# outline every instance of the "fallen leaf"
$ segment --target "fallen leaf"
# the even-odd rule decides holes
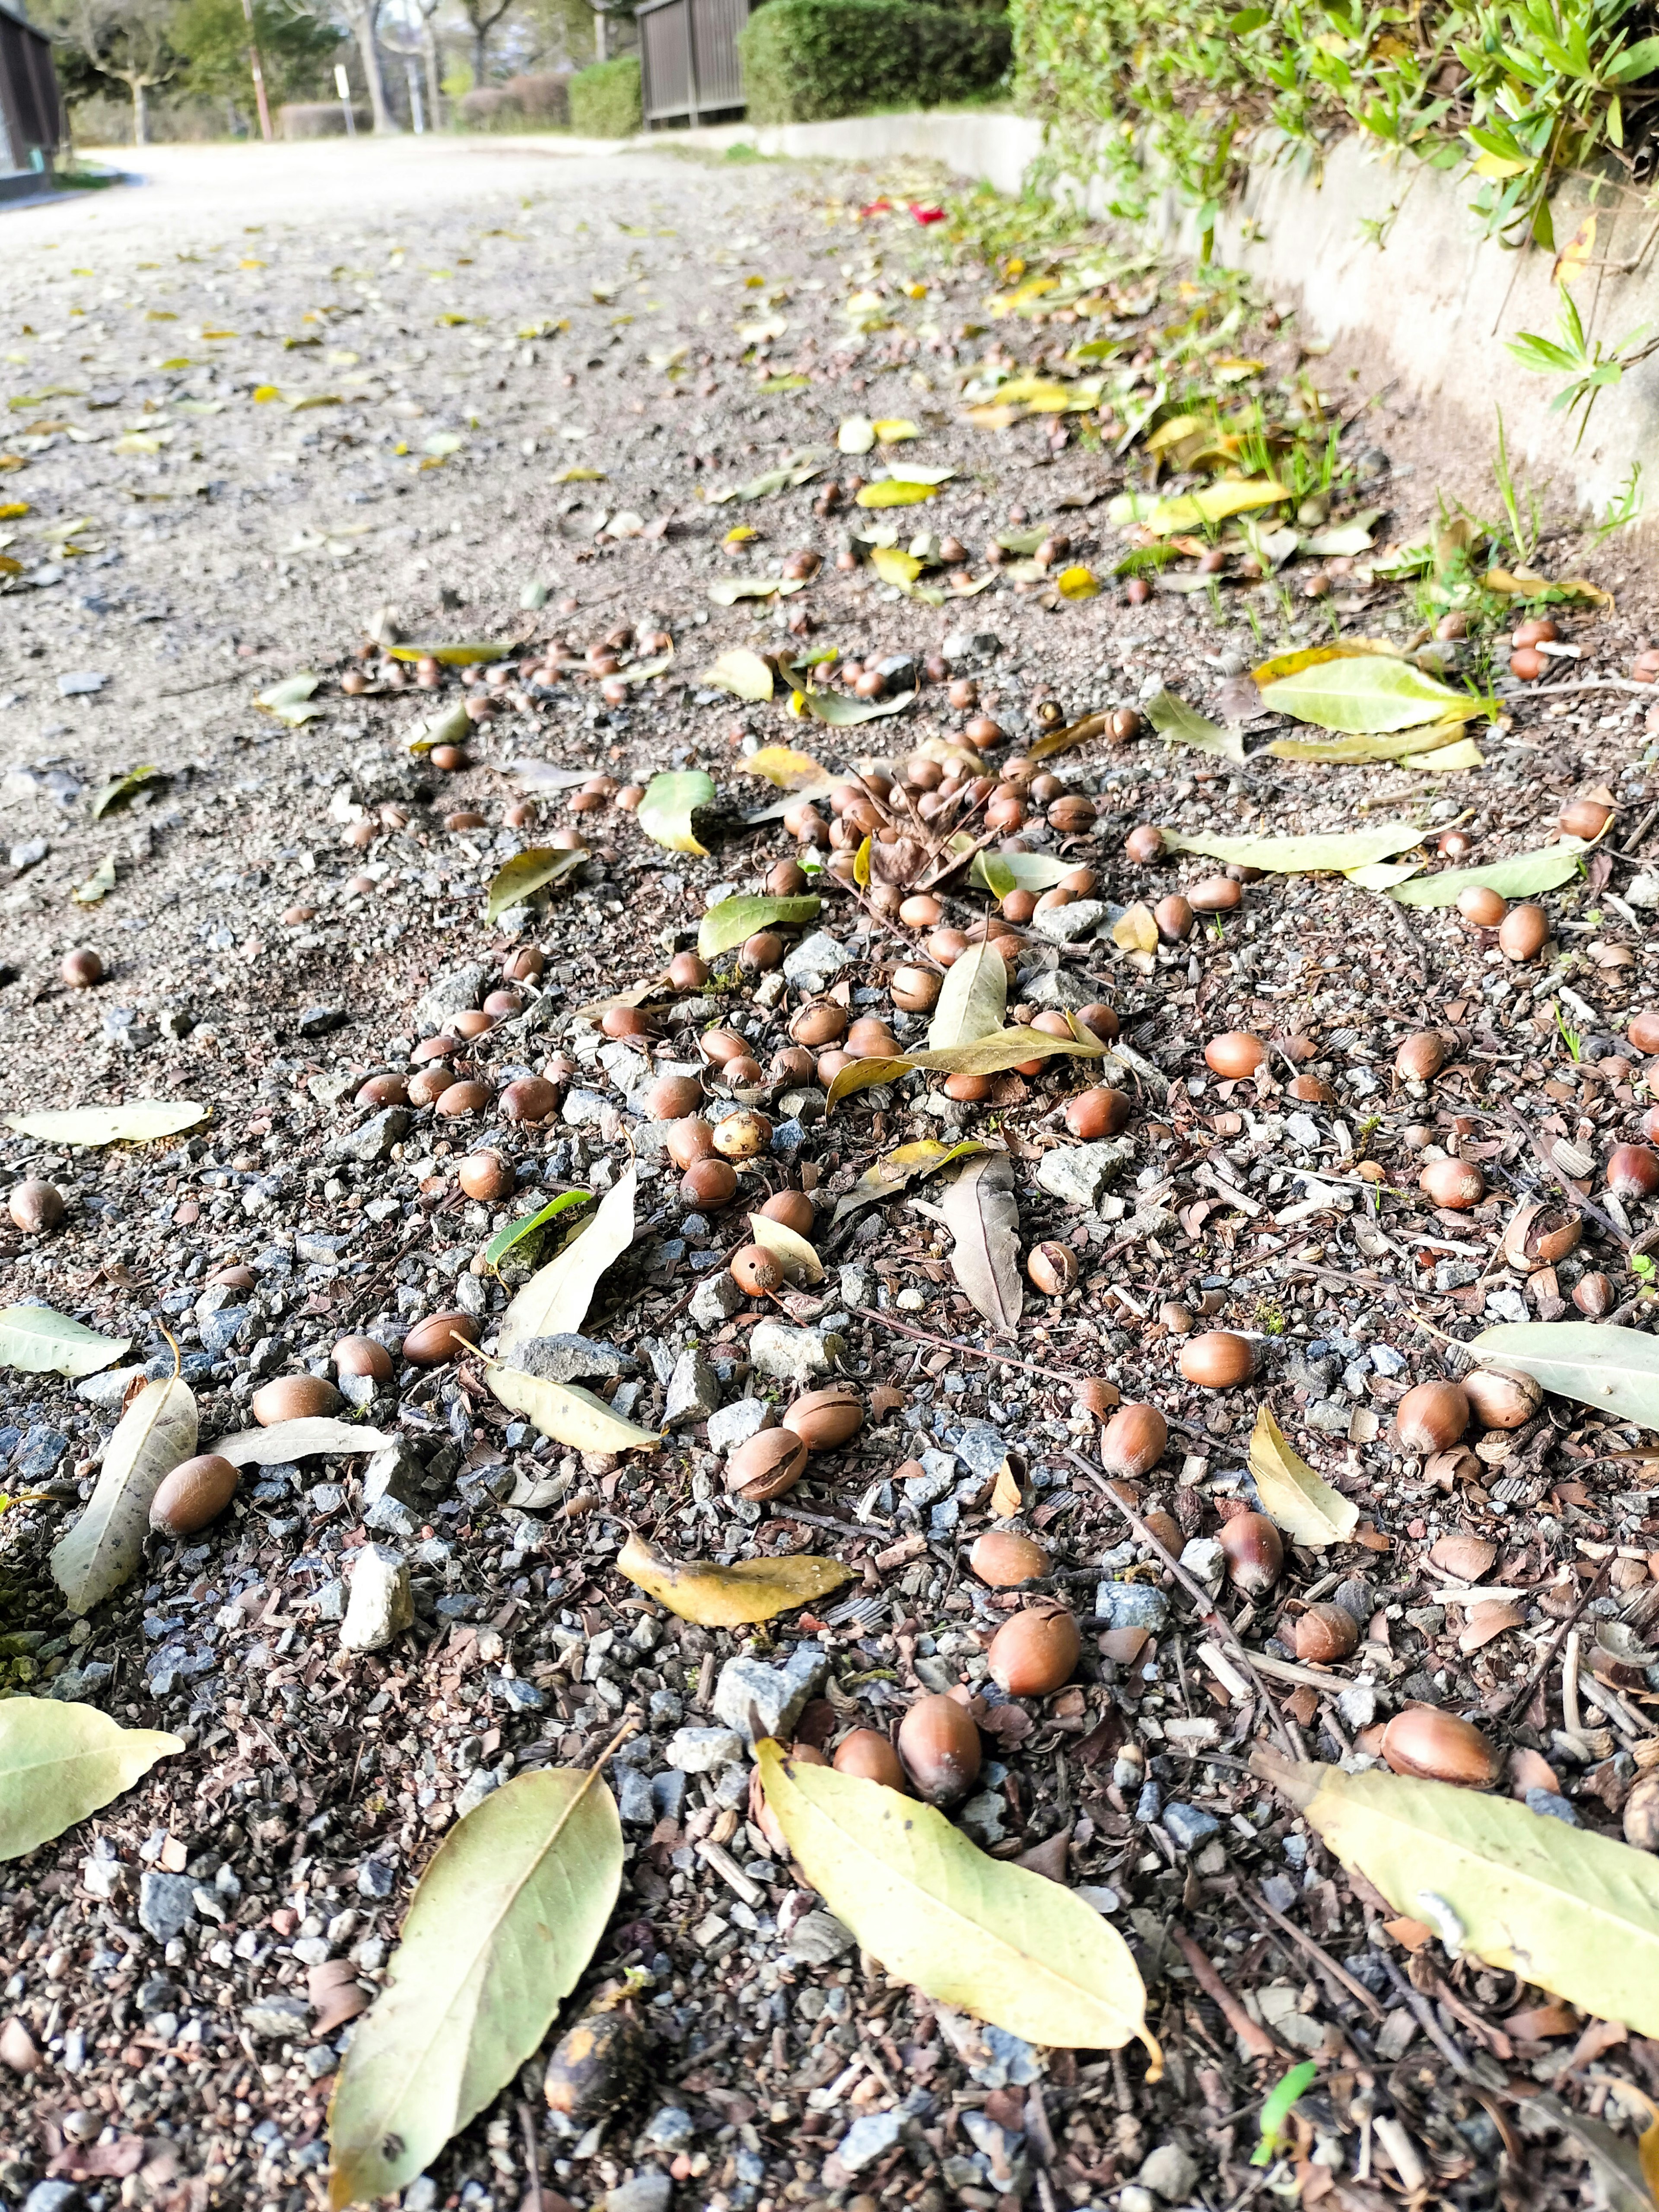
[[[838,1202],[830,1226],[869,1204],[889,1198],[904,1189],[911,1181],[926,1179],[956,1160],[975,1156],[988,1149],[977,1139],[966,1139],[951,1146],[934,1139],[926,1139],[899,1147],[877,1162],[860,1176],[851,1191]]]
[[[209,1115],[210,1109],[191,1101],[142,1101],[107,1107],[88,1106],[33,1111],[4,1116],[6,1125],[15,1132],[49,1142],[97,1147],[117,1142],[148,1143],[197,1127]]]
[[[740,895],[725,900],[706,912],[699,930],[697,951],[702,957],[711,960],[757,933],[781,925],[787,927],[802,927],[817,919],[822,903],[817,896],[777,896]]]
[[[1284,2124],[1299,2099],[1318,2077],[1318,2063],[1309,2059],[1293,2067],[1277,2083],[1264,2101],[1260,2120],[1260,2140],[1250,2161],[1254,2166],[1269,2166],[1279,2155],[1284,2140]]]
[[[1071,602],[1086,601],[1099,594],[1101,586],[1094,572],[1086,564],[1074,563],[1064,568],[1055,579],[1055,587],[1060,598]]]
[[[603,1935],[620,1889],[624,1845],[615,1801],[597,1771],[547,1769],[515,1775],[465,1815],[444,1838],[413,1897],[385,1991],[356,2025],[329,2110],[331,2212],[395,2191],[428,2166],[443,2145],[495,2097],[540,2044],[562,1999],[574,1987]]]
[[[1390,894],[1404,905],[1431,908],[1454,905],[1464,889],[1478,886],[1493,889],[1506,899],[1525,899],[1556,887],[1580,875],[1582,856],[1591,849],[1591,842],[1565,836],[1549,846],[1478,867],[1440,872],[1418,877]]]
[[[938,2002],[963,2009],[1032,2043],[1049,2047],[1116,2049],[1138,2036],[1151,2053],[1150,2080],[1161,2073],[1161,2052],[1145,2026],[1145,1989],[1128,1948],[1110,1923],[1061,1885],[983,1854],[939,1812],[870,1780],[788,1760],[769,1738],[757,1747],[766,1802],[805,1878],[874,1960]]]
[[[885,478],[863,486],[855,495],[856,504],[866,510],[884,509],[919,504],[933,498],[939,487],[933,483]]]
[[[558,1194],[535,1212],[501,1228],[486,1243],[482,1255],[486,1265],[494,1272],[508,1255],[519,1251],[521,1259],[528,1259],[546,1240],[547,1233],[564,1214],[587,1202],[592,1194],[577,1188]]]
[[[805,580],[786,579],[781,576],[717,579],[708,588],[708,599],[717,605],[730,605],[747,599],[763,599],[791,595],[805,588]]]
[[[823,1280],[825,1271],[811,1243],[782,1223],[758,1212],[750,1215],[752,1240],[777,1261],[786,1278],[792,1285],[803,1282],[814,1283]]]
[[[328,1416],[310,1416],[240,1431],[220,1438],[212,1444],[212,1451],[239,1467],[278,1465],[310,1457],[374,1454],[397,1442],[395,1435],[366,1425]]]
[[[520,1291],[501,1318],[498,1342],[501,1357],[508,1361],[518,1346],[537,1337],[580,1332],[599,1282],[606,1269],[629,1249],[633,1240],[638,1178],[632,1164],[599,1203],[591,1220]]]
[[[603,1399],[580,1386],[558,1383],[493,1361],[485,1370],[491,1392],[503,1406],[525,1415],[541,1434],[583,1452],[617,1453],[635,1449],[658,1449],[664,1441],[662,1432],[645,1431],[614,1413]]]
[[[1010,1334],[1017,1326],[1023,1306],[1023,1279],[1019,1265],[1019,1217],[1011,1161],[1006,1153],[994,1152],[966,1161],[946,1190],[940,1210],[955,1241],[948,1259],[954,1275],[976,1310],[1000,1331]]]
[[[914,690],[902,693],[889,699],[862,700],[830,691],[811,690],[794,694],[805,714],[831,726],[851,727],[898,714],[907,708],[915,697]]]
[[[1659,1339],[1631,1327],[1583,1322],[1545,1323],[1504,1323],[1485,1330],[1468,1348],[1480,1361],[1518,1368],[1533,1377],[1548,1392],[1586,1404],[1616,1419],[1632,1422],[1647,1430],[1659,1430]]]
[[[1162,538],[1177,531],[1195,530],[1249,511],[1279,503],[1293,496],[1285,487],[1270,478],[1221,479],[1191,493],[1159,501],[1145,518],[1146,528]]]
[[[714,806],[717,796],[712,778],[703,770],[660,772],[653,776],[635,814],[640,828],[654,842],[669,849],[703,857],[707,850],[695,835],[694,822],[696,812]]]
[[[288,726],[298,727],[323,714],[324,708],[313,698],[321,679],[314,673],[305,672],[294,675],[256,696],[253,704]]]
[[[15,1304],[0,1310],[0,1366],[30,1373],[54,1373],[70,1378],[82,1378],[109,1366],[128,1349],[131,1338],[109,1338],[44,1305]]]
[[[185,1751],[184,1741],[169,1733],[124,1728],[87,1703],[15,1695],[0,1701],[0,1862],[16,1859],[58,1836],[132,1786],[160,1759]]]
[[[91,803],[91,816],[94,820],[100,819],[107,813],[124,805],[141,790],[150,785],[167,781],[167,772],[154,765],[144,765],[118,776],[105,784],[94,796]]]
[[[70,895],[75,902],[88,905],[98,902],[115,887],[117,878],[117,865],[113,855],[109,855],[100,861],[91,875],[72,890]]]
[[[613,1564],[633,1583],[678,1616],[709,1627],[736,1627],[771,1620],[780,1613],[823,1597],[851,1580],[853,1571],[835,1560],[806,1555],[752,1559],[724,1566],[713,1562],[677,1560],[632,1533]]]
[[[493,924],[502,912],[526,902],[539,890],[564,878],[590,858],[586,850],[529,848],[511,858],[493,875],[489,887],[484,918],[486,924]]]
[[[1344,872],[1384,860],[1421,842],[1424,832],[1416,825],[1403,822],[1384,822],[1359,831],[1289,837],[1226,837],[1204,834],[1191,836],[1171,829],[1164,831],[1166,848],[1196,853],[1230,865],[1253,866],[1269,873]]]
[[[1076,865],[1051,855],[1037,853],[981,852],[976,855],[968,878],[970,886],[988,890],[1000,900],[1016,888],[1038,894],[1055,887]]]
[[[1304,722],[1352,733],[1373,734],[1493,712],[1491,702],[1455,690],[1405,660],[1363,653],[1328,659],[1280,678],[1264,682],[1260,672],[1255,675],[1264,709]]]
[[[917,1068],[944,1073],[1000,1073],[1028,1061],[1055,1055],[1100,1057],[1106,1048],[1097,1041],[1060,1038],[1032,1029],[1015,1028],[949,1048],[924,1050],[890,1059],[858,1059],[837,1073],[827,1095],[826,1111],[830,1111],[843,1098],[861,1090],[892,1082]]]
[[[1248,1462],[1263,1511],[1297,1544],[1316,1549],[1348,1540],[1359,1518],[1357,1506],[1326,1484],[1289,1445],[1270,1409],[1264,1404],[1259,1410],[1249,1449]]]
[[[803,797],[816,797],[828,792],[836,781],[829,769],[811,757],[785,744],[763,748],[741,763],[744,772],[761,777],[784,792]]]
[[[146,1382],[127,1407],[108,1442],[96,1486],[81,1517],[51,1553],[51,1569],[71,1613],[84,1614],[130,1578],[139,1564],[148,1531],[150,1504],[167,1474],[196,1452],[198,1418],[193,1394],[180,1378]]]
[[[1279,738],[1272,741],[1265,750],[1275,757],[1334,763],[1364,762],[1378,763],[1424,756],[1441,747],[1449,747],[1464,743],[1462,722],[1413,726],[1398,732],[1348,735],[1328,739]]]
[[[993,1034],[1001,1029],[1006,1009],[1008,982],[1006,961],[988,938],[969,946],[947,969],[928,1031],[929,1049],[949,1049]]]
[[[1648,2036],[1659,2030],[1659,1861],[1612,1838],[1534,1813],[1520,1802],[1443,1783],[1407,1778],[1377,1769],[1351,1775],[1335,1765],[1293,1763],[1259,1746],[1249,1765],[1293,1804],[1344,1865],[1364,1875],[1396,1911],[1428,1919],[1454,1954],[1467,1954]]]
[[[921,573],[925,565],[921,558],[897,547],[876,546],[870,555],[871,565],[883,581],[907,592]]]
[[[743,647],[726,652],[702,673],[701,683],[723,689],[746,701],[759,702],[769,700],[774,696],[775,679],[772,665],[757,653]]]
[[[1159,734],[1172,742],[1239,763],[1245,758],[1243,734],[1237,728],[1222,729],[1165,688],[1145,703],[1144,712]]]
[[[453,642],[418,642],[393,644],[384,648],[390,658],[410,663],[429,658],[444,665],[459,666],[489,664],[506,658],[514,648],[507,644],[477,641]]]
[[[1152,910],[1142,902],[1136,902],[1126,909],[1112,927],[1112,940],[1121,950],[1150,955],[1155,951],[1159,941],[1159,932]]]

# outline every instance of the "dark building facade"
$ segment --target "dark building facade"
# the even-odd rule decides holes
[[[48,38],[24,19],[15,0],[0,0],[0,196],[49,168],[65,137],[64,114]]]

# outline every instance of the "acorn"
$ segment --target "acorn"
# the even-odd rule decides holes
[[[388,1348],[374,1338],[363,1335],[347,1335],[336,1341],[331,1357],[337,1375],[369,1377],[377,1382],[389,1381],[393,1374],[395,1363]]]
[[[1659,1188],[1659,1156],[1650,1146],[1641,1144],[1626,1144],[1617,1146],[1608,1158],[1606,1172],[1607,1188],[1623,1201],[1650,1198]]]
[[[1168,1426],[1159,1410],[1149,1403],[1130,1402],[1118,1407],[1103,1430],[1100,1449],[1102,1463],[1109,1475],[1134,1480],[1150,1471],[1161,1458],[1168,1444]]]
[[[848,1442],[864,1425],[865,1409],[858,1391],[853,1386],[841,1383],[810,1392],[793,1402],[781,1417],[786,1428],[799,1437],[811,1452],[836,1449]]]
[[[740,1032],[727,1027],[715,1025],[702,1032],[698,1042],[704,1056],[716,1066],[722,1066],[732,1059],[747,1054],[750,1049],[749,1042]]]
[[[968,1563],[971,1571],[991,1589],[1013,1588],[1048,1575],[1051,1566],[1050,1556],[1042,1546],[1030,1538],[1012,1530],[989,1529],[976,1539],[969,1553]]]
[[[543,2085],[548,2108],[571,2122],[574,2133],[581,2133],[636,2096],[647,2080],[651,2051],[642,2027],[629,2010],[620,2008],[592,2012],[579,2021],[558,2040],[549,2059]]]
[[[254,1392],[250,1406],[255,1422],[261,1426],[272,1426],[295,1419],[332,1414],[343,1402],[336,1387],[323,1377],[309,1375],[279,1376]]]
[[[1146,1534],[1174,1558],[1179,1559],[1186,1540],[1184,1533],[1171,1514],[1156,1506],[1142,1515],[1142,1522]]]
[[[1579,1246],[1584,1231],[1581,1216],[1565,1213],[1543,1201],[1528,1201],[1518,1207],[1505,1227],[1500,1248],[1505,1264],[1522,1273],[1532,1273],[1555,1264]]]
[[[92,988],[104,979],[106,969],[100,956],[91,948],[74,948],[64,955],[60,968],[61,979],[70,988],[77,989]]]
[[[1218,1390],[1231,1388],[1249,1379],[1254,1369],[1254,1352],[1249,1340],[1231,1332],[1213,1330],[1191,1338],[1183,1342],[1179,1357],[1180,1371],[1186,1380],[1202,1388]]]
[[[1341,1605],[1322,1601],[1311,1606],[1295,1620],[1291,1633],[1294,1656],[1302,1663],[1331,1663],[1350,1656],[1358,1642],[1358,1623]]]
[[[40,1235],[56,1228],[63,1220],[65,1210],[63,1194],[54,1184],[42,1178],[27,1178],[13,1186],[8,1196],[8,1212],[15,1225],[26,1234]]]
[[[1060,1297],[1076,1284],[1079,1273],[1078,1258],[1067,1245],[1048,1239],[1034,1246],[1026,1259],[1026,1272],[1033,1285],[1046,1296]]]
[[[1591,842],[1601,836],[1613,816],[1613,809],[1606,804],[1589,799],[1582,799],[1564,803],[1558,814],[1558,823],[1562,835]]]
[[[778,1192],[767,1200],[761,1209],[763,1217],[778,1222],[801,1237],[810,1237],[816,1220],[816,1209],[811,1197],[805,1191],[787,1189]]]
[[[1060,1687],[1073,1674],[1081,1651],[1080,1636],[1074,1614],[1061,1603],[1038,1604],[1012,1616],[995,1634],[988,1650],[988,1663],[992,1678],[1012,1696],[1044,1696]]]
[[[921,1696],[907,1711],[898,1729],[897,1747],[903,1766],[919,1796],[935,1806],[945,1806],[963,1796],[977,1778],[982,1762],[979,1731],[965,1706],[945,1692]]]
[[[1249,1596],[1266,1595],[1278,1580],[1284,1566],[1284,1544],[1279,1528],[1267,1517],[1258,1513],[1249,1512],[1235,1516],[1224,1522],[1217,1534],[1231,1582]]]
[[[463,1194],[477,1201],[492,1205],[510,1195],[516,1186],[516,1174],[512,1165],[497,1152],[485,1150],[464,1158],[456,1171],[456,1181]]]
[[[745,1160],[754,1158],[770,1145],[773,1124],[766,1115],[757,1110],[746,1109],[726,1116],[714,1126],[714,1150],[727,1160]]]
[[[216,1453],[208,1453],[191,1457],[169,1470],[155,1493],[149,1507],[150,1528],[169,1536],[181,1538],[193,1534],[216,1519],[231,1501],[240,1481],[240,1471],[232,1462]]]
[[[1428,1083],[1443,1068],[1447,1056],[1445,1039],[1438,1031],[1426,1030],[1414,1033],[1403,1039],[1397,1050],[1394,1064],[1395,1075],[1404,1081]]]
[[[417,1323],[404,1338],[402,1348],[404,1359],[412,1364],[437,1365],[456,1358],[462,1351],[477,1346],[479,1322],[473,1316],[458,1310],[438,1312]]]
[[[1461,1387],[1475,1418],[1487,1429],[1508,1430],[1520,1427],[1536,1414],[1543,1402],[1544,1391],[1534,1376],[1521,1371],[1493,1368],[1475,1370],[1463,1378]]]
[[[1204,1058],[1211,1071],[1222,1079],[1239,1079],[1255,1075],[1267,1059],[1267,1047],[1261,1039],[1247,1031],[1228,1031],[1212,1038],[1205,1047]]]
[[[1459,893],[1456,902],[1458,910],[1467,921],[1478,927],[1496,927],[1503,922],[1509,910],[1507,902],[1499,893],[1487,886],[1470,885]]]
[[[1189,936],[1194,926],[1194,908],[1186,896],[1172,892],[1160,900],[1153,908],[1153,919],[1160,936],[1167,944],[1182,942]]]
[[[1596,1270],[1586,1273],[1572,1289],[1572,1301],[1580,1311],[1591,1318],[1601,1319],[1610,1312],[1616,1302],[1616,1293],[1611,1278],[1603,1271]]]
[[[1659,1772],[1650,1769],[1638,1775],[1622,1808],[1622,1825],[1626,1842],[1636,1849],[1650,1852],[1659,1851]]]
[[[1498,1755],[1487,1739],[1472,1723],[1433,1707],[1413,1706],[1393,1717],[1383,1731],[1380,1746],[1383,1759],[1395,1772],[1406,1776],[1480,1788],[1491,1786],[1498,1773]]]
[[[1419,1187],[1436,1206],[1446,1211],[1468,1211],[1480,1204],[1486,1193],[1485,1178],[1479,1165],[1474,1162],[1447,1158],[1429,1162],[1419,1174]]]
[[[802,1006],[791,1019],[787,1031],[793,1042],[817,1051],[840,1041],[847,1033],[848,1023],[846,1011],[833,1000],[818,1000]]]
[[[1659,1012],[1644,1010],[1632,1016],[1628,1024],[1626,1034],[1627,1041],[1633,1050],[1644,1054],[1659,1054]]]
[[[740,1246],[732,1255],[728,1264],[731,1275],[746,1297],[756,1297],[771,1296],[781,1288],[785,1280],[782,1268],[775,1256],[757,1243]]]
[[[726,1160],[708,1157],[695,1158],[681,1179],[680,1192],[683,1198],[699,1207],[716,1209],[730,1203],[738,1190],[738,1174]]]
[[[788,1428],[776,1428],[762,1431],[735,1449],[727,1459],[725,1480],[727,1492],[757,1503],[769,1502],[787,1493],[797,1485],[806,1466],[807,1449],[805,1441]]]
[[[1528,962],[1538,957],[1550,934],[1550,920],[1545,909],[1536,904],[1528,903],[1511,908],[1498,927],[1498,945],[1508,958],[1518,962]]]
[[[942,985],[942,977],[933,969],[906,964],[896,969],[890,980],[890,988],[895,1005],[904,1012],[923,1012],[930,1010],[937,1002]]]
[[[1093,1141],[1116,1134],[1129,1122],[1133,1103],[1127,1093],[1109,1086],[1097,1086],[1078,1094],[1066,1103],[1064,1117],[1068,1132],[1082,1141]]]
[[[714,1154],[714,1126],[700,1115],[692,1115],[673,1121],[665,1133],[665,1147],[672,1164],[683,1171],[691,1167],[695,1162],[708,1159]]]
[[[889,1737],[873,1729],[862,1728],[853,1730],[837,1747],[831,1764],[836,1771],[854,1776],[908,1795],[908,1784],[902,1762]]]
[[[1108,1044],[1115,1042],[1120,1033],[1121,1025],[1117,1012],[1105,1002],[1093,1002],[1078,1010],[1074,1018],[1078,1025],[1091,1036]]]
[[[482,1112],[491,1103],[491,1087],[485,1082],[476,1080],[463,1080],[450,1084],[441,1094],[436,1103],[435,1112],[441,1118],[456,1118]]]
[[[1448,1450],[1459,1443],[1468,1427],[1472,1410],[1468,1395],[1461,1384],[1445,1380],[1431,1380],[1414,1386],[1399,1401],[1395,1412],[1395,1433],[1401,1448],[1423,1455]]]
[[[1142,824],[1133,829],[1125,842],[1124,851],[1127,858],[1138,866],[1150,865],[1163,857],[1165,848],[1164,836],[1161,829],[1152,825]]]

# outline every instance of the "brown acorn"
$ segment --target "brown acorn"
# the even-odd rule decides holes
[[[149,1512],[151,1528],[177,1539],[188,1536],[205,1527],[227,1508],[237,1488],[240,1474],[234,1463],[217,1454],[207,1453],[183,1462],[167,1473],[154,1495]]]
[[[1395,1772],[1411,1777],[1480,1788],[1490,1786],[1498,1773],[1498,1756],[1492,1746],[1474,1725],[1436,1708],[1416,1706],[1405,1709],[1389,1722],[1381,1739],[1382,1757]]]
[[[810,1392],[793,1401],[782,1416],[784,1426],[799,1437],[809,1451],[832,1450],[848,1442],[863,1425],[865,1408],[857,1389],[843,1383]]]
[[[1407,1450],[1425,1455],[1448,1450],[1460,1442],[1472,1418],[1469,1401],[1462,1385],[1447,1380],[1431,1380],[1408,1389],[1395,1407],[1395,1431],[1400,1443]]]
[[[1475,1370],[1463,1378],[1461,1387],[1477,1419],[1487,1429],[1508,1430],[1520,1427],[1540,1410],[1545,1396],[1541,1387],[1533,1376],[1522,1371],[1493,1368]]]
[[[1296,1619],[1293,1627],[1294,1657],[1302,1663],[1329,1663],[1350,1656],[1358,1642],[1358,1625],[1352,1615],[1339,1604],[1322,1602],[1313,1605]]]
[[[977,1778],[982,1760],[978,1729],[965,1706],[947,1694],[939,1693],[921,1696],[907,1711],[898,1729],[897,1748],[906,1771],[918,1795],[935,1806],[947,1805],[964,1796]]]
[[[1161,1458],[1168,1443],[1168,1426],[1159,1410],[1150,1404],[1131,1402],[1120,1407],[1105,1425],[1101,1438],[1101,1460],[1109,1474],[1133,1480],[1147,1473]]]
[[[908,1795],[909,1784],[902,1762],[889,1737],[872,1729],[863,1728],[853,1730],[836,1748],[831,1764],[836,1771],[874,1782],[902,1793]]]
[[[1080,1654],[1080,1637],[1074,1614],[1061,1603],[1051,1602],[1036,1605],[1011,1617],[997,1632],[988,1650],[988,1661],[992,1678],[1012,1696],[1046,1696],[1070,1680]]]
[[[1247,1513],[1232,1516],[1223,1524],[1217,1534],[1231,1581],[1249,1596],[1262,1595],[1271,1589],[1282,1572],[1284,1559],[1283,1539],[1277,1526],[1263,1514]]]
[[[781,1288],[784,1281],[783,1271],[775,1257],[759,1244],[750,1243],[739,1247],[732,1255],[728,1264],[732,1276],[746,1297],[757,1297],[772,1295]]]
[[[970,1551],[968,1563],[971,1571],[991,1589],[1008,1589],[1048,1574],[1051,1565],[1050,1556],[1042,1546],[1028,1537],[1011,1530],[991,1529],[978,1536]]]
[[[1254,1352],[1249,1340],[1230,1331],[1212,1331],[1189,1338],[1182,1345],[1179,1358],[1180,1371],[1186,1380],[1200,1387],[1218,1390],[1234,1387],[1248,1379],[1254,1369]]]
[[[806,1465],[807,1448],[803,1439],[785,1427],[760,1431],[733,1450],[726,1462],[726,1485],[728,1492],[759,1504],[786,1495],[799,1482]]]
[[[339,1391],[326,1379],[307,1374],[279,1377],[255,1390],[250,1406],[255,1422],[263,1426],[272,1426],[295,1419],[333,1413],[343,1402]]]
[[[549,2108],[570,2121],[577,2131],[582,2131],[633,2099],[646,2085],[650,2050],[642,2026],[626,2008],[588,2013],[562,2037],[550,2057],[543,2088]]]

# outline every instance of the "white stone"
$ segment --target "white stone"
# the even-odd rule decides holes
[[[395,1551],[380,1545],[366,1545],[358,1549],[350,1582],[349,1601],[340,1632],[340,1644],[348,1650],[368,1651],[383,1648],[413,1623],[414,1611],[409,1566]]]

